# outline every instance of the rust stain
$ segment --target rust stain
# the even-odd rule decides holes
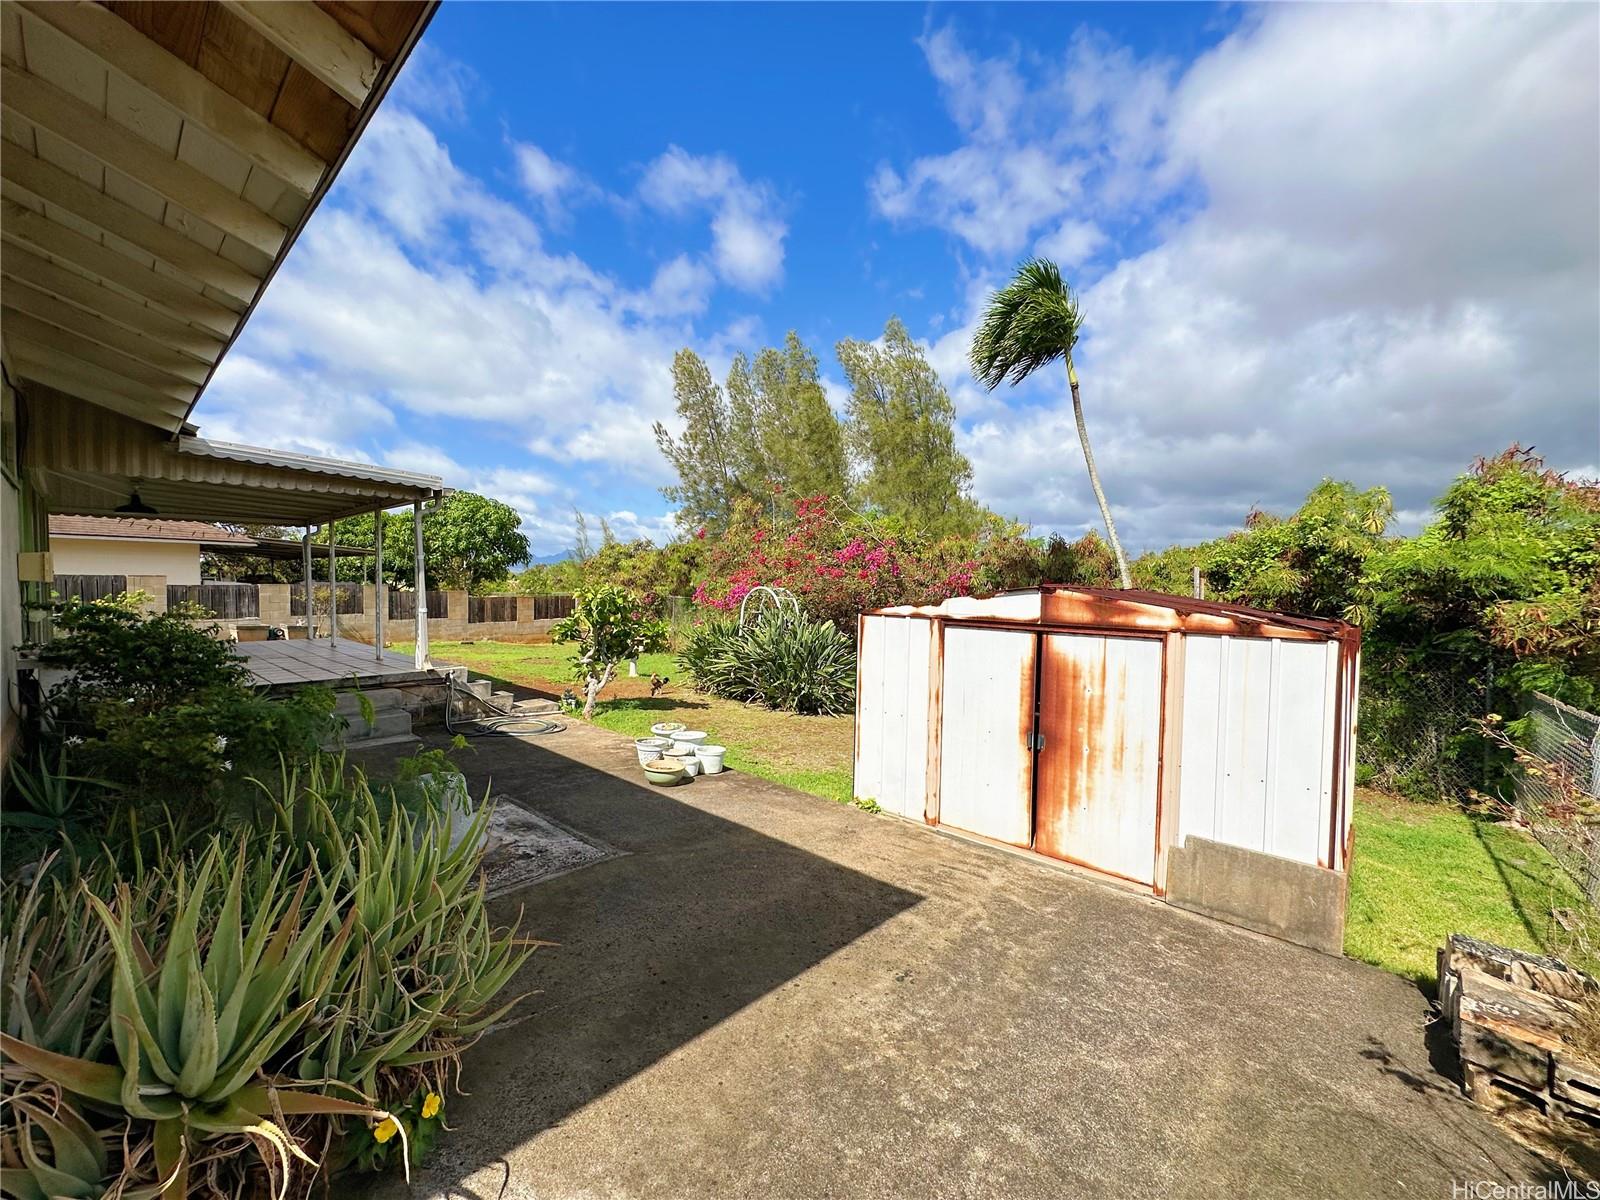
[[[1039,755],[1034,848],[1057,859],[1071,857],[1069,832],[1073,810],[1084,808],[1093,801],[1092,786],[1102,748],[1096,743],[1095,732],[1103,727],[1106,715],[1107,683],[1104,642],[1098,644],[1099,653],[1087,664],[1080,652],[1091,644],[1090,639],[1059,636],[1045,638],[1045,669],[1040,688],[1040,726],[1046,737],[1045,750]]]

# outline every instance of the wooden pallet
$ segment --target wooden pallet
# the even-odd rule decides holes
[[[1600,990],[1588,976],[1555,959],[1506,949],[1454,934],[1439,954],[1439,1001],[1461,1057],[1464,1090],[1477,1104],[1498,1110],[1513,1102],[1534,1107],[1548,1118],[1570,1120],[1600,1130],[1600,1066],[1573,1052],[1566,1040],[1584,1001]]]

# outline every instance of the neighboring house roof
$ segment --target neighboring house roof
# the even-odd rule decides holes
[[[257,540],[246,534],[203,522],[193,521],[58,515],[49,517],[50,536],[104,539],[123,539],[175,543],[203,543],[209,545],[234,545],[252,547]]]
[[[51,538],[119,539],[168,543],[192,543],[207,551],[225,554],[252,554],[264,557],[299,561],[303,552],[302,542],[293,539],[257,538],[207,522],[160,519],[53,515],[48,519]],[[336,546],[337,556],[345,558],[372,557],[372,548]],[[313,552],[319,561],[327,555],[327,546],[313,544]]]

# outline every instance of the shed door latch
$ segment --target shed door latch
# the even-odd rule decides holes
[[[1031,751],[1043,751],[1045,748],[1045,735],[1041,732],[1033,732],[1029,734],[1027,746]]]

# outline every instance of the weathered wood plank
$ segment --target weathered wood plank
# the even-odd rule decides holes
[[[220,0],[234,13],[355,108],[362,108],[377,79],[382,65],[373,52],[343,29],[337,21],[306,0]]]
[[[0,269],[7,279],[22,282],[105,319],[156,338],[164,344],[209,364],[220,355],[225,344],[222,340],[167,313],[51,262],[23,246],[8,240],[0,244]]]
[[[327,165],[274,125],[264,115],[236,99],[196,70],[102,7],[82,0],[46,3],[24,0],[24,7],[31,16],[47,22],[173,107],[187,120],[196,122],[254,163],[273,174],[303,197],[311,196]]]
[[[287,233],[286,227],[191,166],[178,161],[96,110],[31,74],[7,64],[0,76],[4,107],[134,179],[268,255],[275,256]]]
[[[261,285],[260,279],[211,251],[179,231],[149,217],[45,161],[12,147],[0,160],[0,172],[5,180],[103,230],[127,241],[178,270],[248,305]]]

